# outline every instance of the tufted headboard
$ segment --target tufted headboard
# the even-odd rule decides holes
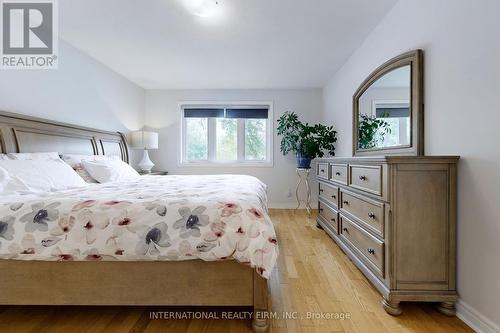
[[[125,137],[122,133],[99,130],[22,115],[0,111],[0,152],[5,153],[56,152],[61,154],[110,155],[119,155],[124,162],[129,163],[129,152]]]

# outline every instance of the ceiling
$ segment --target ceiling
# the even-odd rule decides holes
[[[201,0],[59,0],[60,16],[60,37],[145,89],[242,89],[265,88],[314,88],[324,86],[394,4],[396,0],[220,0],[212,16],[201,17],[188,5]]]

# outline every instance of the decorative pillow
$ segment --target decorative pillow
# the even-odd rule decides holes
[[[3,168],[11,178],[18,180],[27,186],[33,192],[59,190],[87,185],[69,166],[60,159],[54,159],[52,160],[0,160],[0,168]]]
[[[45,160],[58,159],[60,158],[57,152],[39,152],[37,153],[8,153],[7,155],[10,159],[19,160]]]
[[[62,157],[63,161],[70,165],[73,169],[85,182],[90,183],[98,183],[85,169],[81,161],[91,161],[114,160],[119,160],[118,156],[91,155],[66,154],[63,154]]]
[[[100,161],[81,161],[86,171],[95,179],[100,183],[104,183],[114,181],[119,181],[132,179],[136,178],[140,176],[137,171],[133,169],[130,165],[120,160],[104,160]]]

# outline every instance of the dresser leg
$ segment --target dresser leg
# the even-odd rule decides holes
[[[450,316],[455,316],[456,314],[455,303],[453,302],[442,302],[438,304],[437,309],[440,312],[445,315]]]
[[[253,332],[258,333],[265,333],[268,331],[269,327],[269,319],[265,316],[266,312],[264,311],[261,312],[255,311],[254,312],[252,323],[252,326]]]
[[[384,298],[382,302],[384,309],[387,313],[391,315],[396,316],[400,315],[402,312],[402,310],[400,306],[400,302],[393,301],[389,301]]]

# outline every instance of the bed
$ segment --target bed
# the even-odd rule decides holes
[[[251,177],[228,175],[223,176],[149,176],[124,183],[94,184],[83,190],[66,190],[53,193],[0,198],[0,214],[2,219],[9,215],[10,232],[24,233],[22,238],[0,237],[0,282],[2,286],[0,305],[152,305],[175,306],[248,306],[254,309],[252,327],[257,332],[267,331],[267,280],[276,262],[277,250],[276,238],[267,212],[264,186]],[[2,112],[0,116],[0,147],[2,153],[21,152],[45,152],[56,151],[60,154],[116,155],[128,164],[129,155],[125,137],[121,133],[103,131]],[[72,229],[67,226],[80,226],[91,213],[101,223]],[[36,219],[41,207],[44,213],[41,219]]]

